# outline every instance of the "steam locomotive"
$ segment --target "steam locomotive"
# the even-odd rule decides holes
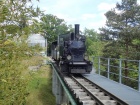
[[[92,68],[92,62],[88,60],[88,56],[86,54],[86,48],[85,44],[86,38],[85,36],[79,34],[79,24],[75,24],[75,34],[73,31],[72,33],[59,35],[57,41],[52,42],[51,47],[51,53],[52,59],[54,59],[57,63],[60,68],[60,71],[64,73],[68,73],[87,74],[91,72]]]

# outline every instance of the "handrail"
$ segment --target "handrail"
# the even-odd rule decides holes
[[[99,66],[95,68],[97,69],[99,75],[101,75],[103,70],[105,72],[108,74],[106,75],[108,79],[110,79],[110,75],[113,74],[117,76],[118,74],[119,83],[122,83],[122,78],[126,78],[134,81],[138,83],[137,86],[138,86],[137,88],[140,93],[140,60],[135,60],[123,59],[109,58],[101,57],[97,56],[99,57],[95,57],[91,58],[93,59],[94,66],[96,63],[96,67],[97,65]],[[128,70],[128,72],[132,72],[136,74],[137,78],[135,77],[136,78],[129,76],[127,76],[123,75],[124,70]],[[128,67],[126,68],[124,67],[125,63],[124,65],[124,61],[125,61],[130,64],[135,63],[135,68],[131,67],[126,66]],[[115,68],[116,72],[111,71],[114,70]],[[113,62],[115,62],[115,65],[113,65]]]

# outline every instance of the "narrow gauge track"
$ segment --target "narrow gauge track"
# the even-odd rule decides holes
[[[128,104],[115,96],[108,92],[92,82],[88,80],[82,76],[80,74],[80,76],[71,75],[67,76],[69,75],[63,75],[64,80],[67,86],[74,96],[77,101],[78,105],[128,105]]]

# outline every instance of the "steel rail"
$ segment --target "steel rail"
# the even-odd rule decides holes
[[[99,89],[100,92],[102,92],[109,97],[108,101],[111,100],[109,101],[114,100],[117,104],[118,105],[127,105],[129,104],[125,102],[114,95],[110,93],[101,87],[89,80],[83,76],[82,75],[78,76],[77,76],[78,78],[76,79],[77,78],[73,75],[67,76],[70,78],[77,84],[86,92],[87,96],[90,96],[91,98],[91,100],[95,101],[96,104],[101,105],[105,105],[104,101],[94,94],[89,90],[88,91],[88,87],[85,86],[78,81],[78,79],[79,77],[79,79],[83,79],[86,85],[86,83],[92,84],[91,86],[95,87],[95,89]],[[79,102],[74,99],[77,99],[76,96],[74,98],[72,91],[73,90],[68,87],[70,86],[66,86],[69,84],[67,80],[66,82],[64,77],[60,77],[65,75],[60,75],[57,70],[57,66],[56,68],[55,66],[51,64],[59,80],[62,85],[62,86],[64,89],[66,93],[69,98],[72,105],[77,105],[77,102]],[[80,103],[80,100],[79,101]]]
[[[88,94],[92,99],[96,101],[96,103],[98,103],[100,105],[104,105],[104,103],[98,98],[91,93],[87,88],[77,81],[75,77],[71,75],[72,78],[77,84],[78,82],[78,86],[79,84]]]
[[[81,77],[84,78],[84,79],[92,84],[98,88],[102,91],[106,93],[104,94],[107,94],[109,96],[113,99],[117,101],[120,105],[129,105],[129,104],[119,98],[106,90],[101,87],[93,82],[89,80],[83,76]]]

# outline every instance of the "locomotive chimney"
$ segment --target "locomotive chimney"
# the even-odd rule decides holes
[[[79,24],[75,24],[75,38],[76,40],[76,35],[79,34]]]

